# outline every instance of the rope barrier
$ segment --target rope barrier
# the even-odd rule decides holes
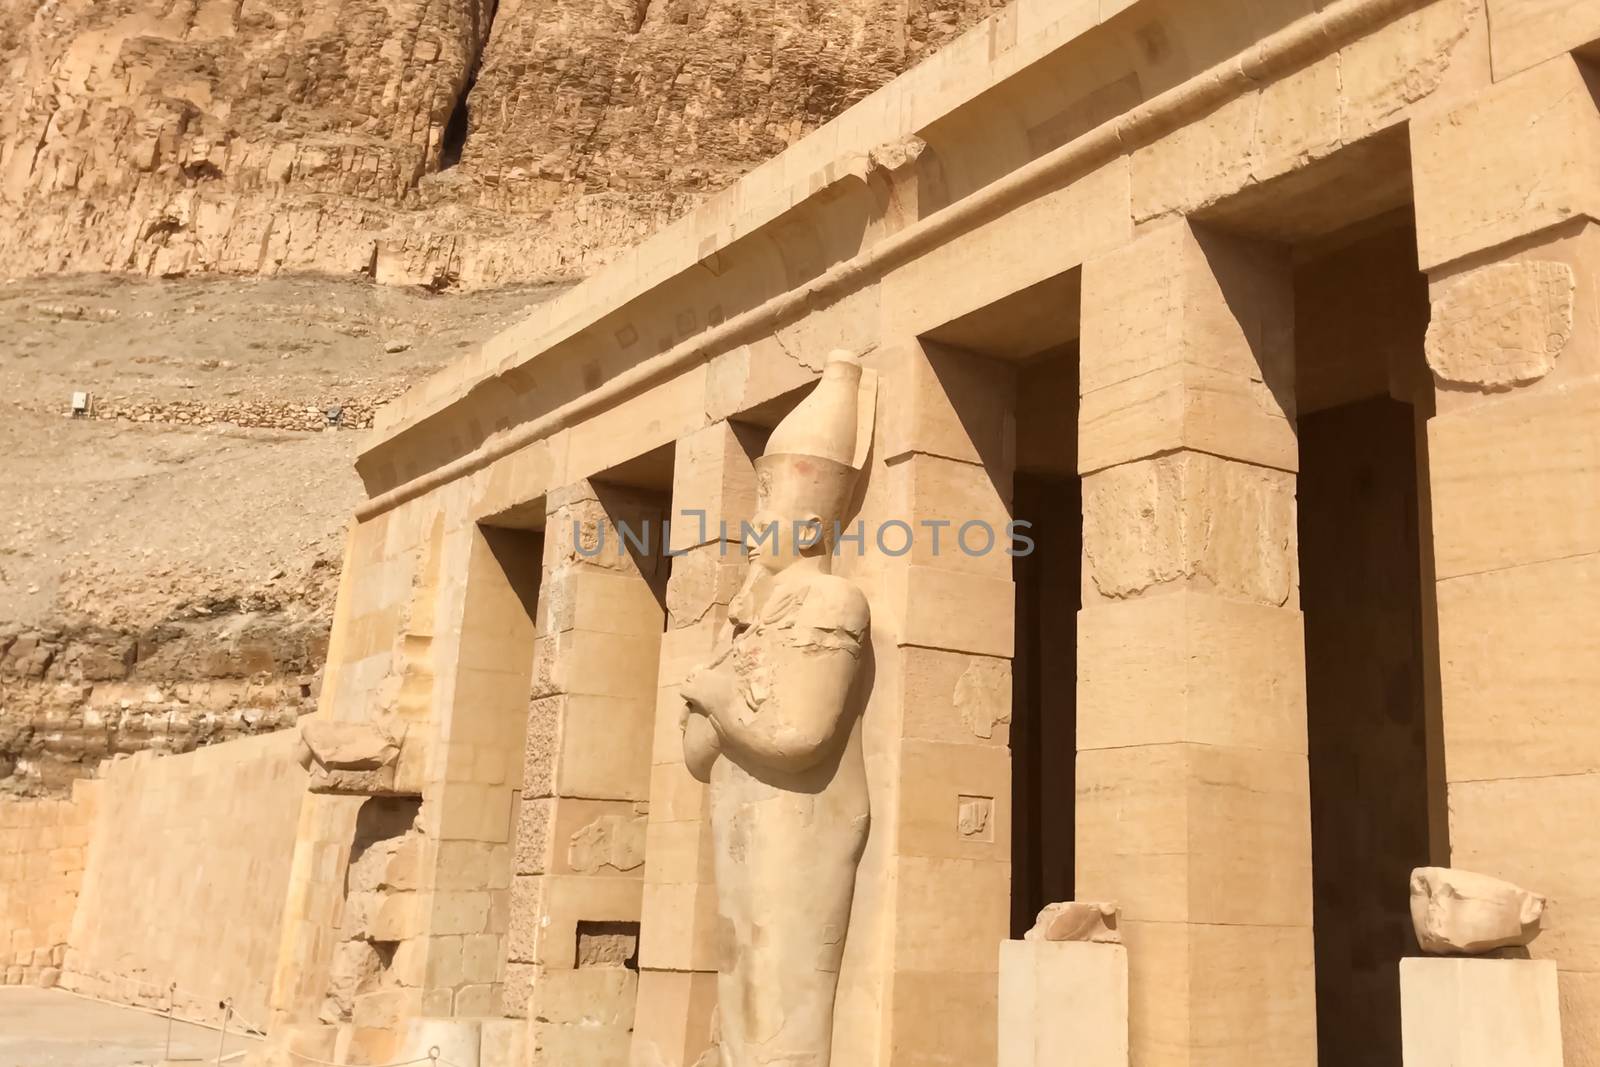
[[[368,1067],[411,1067],[415,1065],[427,1063],[437,1067],[462,1067],[452,1061],[443,1058],[437,1045],[431,1047],[426,1057],[378,1065],[368,1065]],[[349,1065],[334,1063],[308,1056],[290,1049],[288,1055],[298,1060],[321,1067],[349,1067]]]
[[[218,1028],[216,1024],[178,1014],[175,1009],[176,994],[181,991],[187,992],[189,1001],[202,1002],[208,998],[185,990],[175,982],[161,985],[130,977],[120,977],[107,982],[125,982],[157,992],[158,999],[166,1001],[166,1008],[141,1004],[128,1004],[86,994],[79,994],[98,1000],[163,1016],[169,1019],[167,1042],[170,1053],[170,1025],[173,1020],[213,1029]],[[219,1004],[234,1022],[238,1023],[253,1036],[263,1036],[267,1033],[266,1027],[252,1021],[233,1008],[231,996]]]
[[[209,1028],[213,1025],[178,1016],[174,1007],[177,993],[182,989],[176,981],[163,986],[135,978],[129,977],[115,979],[164,994],[167,1003],[166,1012],[143,1005],[120,1005],[157,1014],[165,1014],[168,1021],[166,1041],[166,1058],[171,1059],[171,1025],[174,1019]],[[219,1003],[224,1013],[221,1027],[221,1039],[216,1060],[217,1065],[237,1057],[237,1053],[226,1057],[222,1055],[228,1031],[228,1023],[231,1019],[257,1035],[266,1035],[266,1028],[250,1021],[233,1009],[233,999],[229,996]],[[414,1067],[426,1063],[433,1067],[464,1067],[443,1057],[438,1046],[430,1046],[427,1056],[387,1064],[369,1065],[364,1067]],[[290,1057],[316,1067],[350,1067],[350,1065],[321,1060],[290,1049],[284,1049]],[[204,999],[191,995],[194,1000]]]

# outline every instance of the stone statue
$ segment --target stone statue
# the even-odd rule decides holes
[[[1422,950],[1434,954],[1476,955],[1502,948],[1526,946],[1538,935],[1547,899],[1492,876],[1450,868],[1428,867],[1414,869],[1410,879],[1410,908],[1416,937]]]
[[[854,487],[861,367],[858,357],[839,350],[830,355],[819,384],[775,430],[757,463],[757,513],[751,524],[749,568],[711,662],[690,675],[682,689],[685,763],[696,777],[709,784],[719,925],[720,1067],[829,1067],[835,998],[858,862],[866,840],[870,806],[852,696],[869,622],[867,598],[851,581],[831,574],[832,538]]]

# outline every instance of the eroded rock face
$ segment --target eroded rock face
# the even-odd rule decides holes
[[[1503,880],[1471,872],[1447,868],[1427,867],[1414,870],[1410,882],[1411,914],[1418,942],[1423,951],[1436,954],[1480,954],[1501,948],[1525,946],[1538,936],[1547,899]]]
[[[105,626],[27,627],[0,622],[0,796],[63,793],[74,779],[91,776],[102,760],[146,750],[176,753],[235,737],[286,729],[315,707],[321,661],[326,654],[327,622],[325,618],[298,618],[286,612],[260,612],[171,621],[136,630]]]
[[[887,0],[833,0],[820,6],[753,6],[725,0],[613,0],[600,4],[472,0],[397,6],[372,0],[192,0],[174,5],[147,0],[9,5],[0,20],[0,252],[14,273],[109,269],[163,275],[211,271],[266,273],[297,269],[368,273],[381,281],[445,286],[580,274],[841,111],[994,8],[994,0],[938,0],[911,10]]]

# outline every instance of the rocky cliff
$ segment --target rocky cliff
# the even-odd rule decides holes
[[[0,253],[11,274],[109,269],[165,277],[203,272],[262,274],[306,270],[369,275],[379,281],[444,288],[579,276],[881,85],[997,5],[996,0],[803,0],[789,5],[727,0],[82,0],[4,0],[0,14]]]

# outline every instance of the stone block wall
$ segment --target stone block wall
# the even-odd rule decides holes
[[[0,804],[0,985],[31,984],[54,985],[60,977],[73,917],[83,879],[87,852],[100,784],[82,779],[74,784],[70,798],[29,800]]]
[[[175,1003],[179,1015],[212,1022],[220,1018],[219,1002],[231,997],[238,1025],[263,1026],[306,776],[293,757],[298,733],[285,732],[231,742],[164,759],[148,753],[108,764],[98,783],[99,801],[76,913],[72,921],[60,984],[67,989],[123,1003],[165,1008],[171,983],[177,983]]]

